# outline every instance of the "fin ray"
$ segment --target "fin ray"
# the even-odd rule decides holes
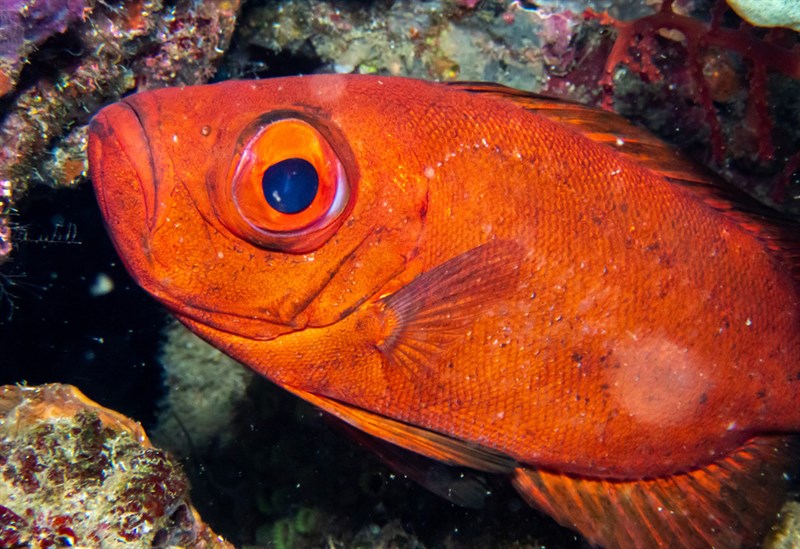
[[[498,298],[509,293],[516,287],[518,267],[524,251],[519,244],[506,240],[493,240],[462,253],[420,275],[409,284],[382,300],[390,331],[378,346],[391,366],[415,374],[422,374],[432,369],[441,355],[450,345],[466,335],[471,324],[478,318],[487,302],[496,302]]]
[[[467,508],[482,509],[489,493],[486,479],[478,472],[462,467],[446,465],[440,462],[370,435],[334,416],[328,415],[335,424],[354,440],[370,450],[397,473],[410,479],[431,492],[454,504]]]
[[[546,471],[521,467],[516,470],[513,481],[516,488],[530,504],[553,516],[559,523],[577,529],[590,541],[611,549],[633,547],[714,547],[718,549],[734,548],[758,542],[777,515],[784,498],[787,484],[785,473],[794,461],[797,444],[793,437],[768,436],[754,438],[734,453],[704,468],[668,477],[630,481],[615,481],[574,477]]]

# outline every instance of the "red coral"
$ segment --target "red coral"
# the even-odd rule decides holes
[[[721,166],[726,158],[726,150],[733,144],[725,138],[715,102],[722,102],[739,88],[747,95],[743,126],[751,128],[755,135],[739,141],[748,145],[757,144],[756,159],[763,163],[774,161],[776,154],[772,133],[773,127],[767,100],[767,77],[770,72],[777,72],[800,80],[800,48],[795,34],[783,29],[764,30],[755,28],[734,16],[724,1],[716,0],[708,22],[675,12],[675,0],[664,0],[659,11],[649,16],[630,21],[619,21],[604,13],[586,12],[586,17],[614,27],[617,35],[607,59],[600,83],[603,89],[603,106],[610,109],[613,101],[616,68],[622,63],[647,82],[668,82],[676,85],[675,74],[665,74],[658,61],[658,54],[664,51],[663,38],[677,42],[686,50],[681,70],[686,70],[686,88],[692,100],[702,108],[709,130],[713,161]],[[783,176],[786,184],[800,161],[796,152],[787,162]],[[746,67],[745,76],[740,78],[735,67],[736,55]],[[723,22],[735,19],[739,24],[726,26]]]

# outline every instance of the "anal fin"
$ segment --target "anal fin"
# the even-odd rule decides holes
[[[770,436],[753,438],[736,452],[708,466],[689,472],[668,477],[628,481],[615,481],[568,476],[557,473],[520,467],[515,472],[513,481],[516,488],[530,504],[555,518],[560,524],[577,530],[591,542],[607,548],[670,548],[675,547],[728,549],[757,546],[775,519],[785,497],[787,486],[787,471],[796,464],[796,441],[791,437]]]

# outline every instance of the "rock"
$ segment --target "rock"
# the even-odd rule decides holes
[[[105,547],[164,547],[177,545],[201,548],[227,548],[232,547],[201,521],[188,499],[189,485],[180,466],[164,452],[151,445],[141,425],[90,400],[72,385],[49,384],[36,387],[9,385],[0,387],[0,535],[0,545],[4,547],[22,546],[36,548],[59,546]]]

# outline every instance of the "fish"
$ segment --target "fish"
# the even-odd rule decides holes
[[[413,470],[450,467],[505,476],[529,504],[598,545],[606,547],[740,547],[755,544],[774,520],[797,464],[796,435],[800,427],[800,329],[796,224],[741,195],[616,114],[492,84],[446,84],[383,76],[316,75],[146,91],[103,108],[90,123],[88,157],[98,203],[114,245],[135,280],[196,334],[285,389],[337,418],[399,468],[413,455]],[[450,490],[453,500],[470,503],[474,488]]]

